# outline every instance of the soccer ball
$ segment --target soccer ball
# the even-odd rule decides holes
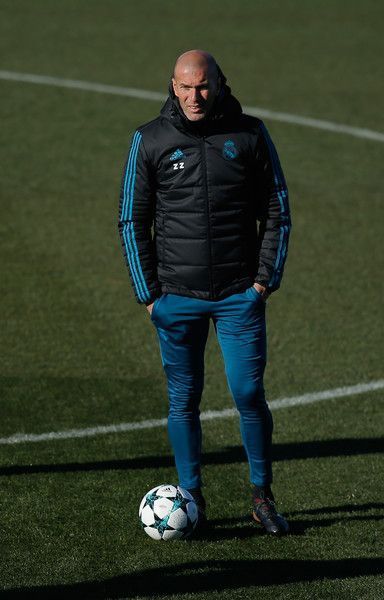
[[[139,509],[139,516],[143,529],[152,539],[159,540],[170,540],[186,538],[191,534],[196,526],[198,519],[198,511],[197,506],[191,494],[186,490],[178,486],[170,485],[161,485],[152,489],[146,493],[141,502]]]

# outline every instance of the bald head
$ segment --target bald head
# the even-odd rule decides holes
[[[186,117],[192,121],[198,121],[207,116],[220,89],[220,82],[217,64],[213,56],[207,52],[200,50],[191,50],[182,54],[176,61],[172,80],[174,92]]]
[[[218,77],[217,64],[213,56],[207,52],[202,50],[190,50],[179,56],[176,61],[173,74],[175,78],[182,75],[182,74],[200,69],[205,69],[212,76]]]

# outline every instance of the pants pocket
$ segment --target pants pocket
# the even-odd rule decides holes
[[[150,316],[152,321],[154,321],[156,316],[157,316],[159,306],[166,294],[162,294],[160,297],[156,298],[153,305],[151,314]]]
[[[253,286],[251,286],[248,291],[250,292],[253,297],[254,298],[258,301],[259,301],[263,304],[265,304],[265,301],[262,296],[260,292]]]

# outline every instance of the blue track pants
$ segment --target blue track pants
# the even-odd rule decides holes
[[[188,489],[199,488],[201,484],[200,456],[201,452],[201,431],[199,407],[204,383],[204,352],[209,329],[209,323],[212,318],[223,356],[228,384],[239,413],[242,438],[249,462],[251,482],[257,485],[269,485],[272,480],[271,457],[271,446],[273,423],[271,414],[265,399],[263,380],[266,358],[265,303],[255,288],[251,287],[244,292],[235,294],[218,301],[209,301],[171,294],[164,294],[154,302],[151,318],[157,329],[163,366],[167,377],[169,401],[168,434],[173,448],[180,485]]]

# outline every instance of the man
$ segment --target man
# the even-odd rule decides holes
[[[162,360],[168,384],[169,402],[168,433],[174,452],[180,485],[193,493],[203,521],[205,510],[200,468],[201,436],[199,405],[203,389],[204,369],[204,351],[211,318],[222,350],[229,387],[240,414],[241,434],[248,459],[253,490],[253,518],[270,533],[278,535],[288,532],[288,522],[276,511],[270,486],[272,481],[271,457],[272,417],[265,399],[263,381],[266,358],[265,304],[269,295],[279,288],[287,252],[290,223],[287,189],[276,151],[264,125],[260,120],[243,114],[214,58],[205,51],[193,50],[182,54],[176,62],[167,100],[158,118],[138,128],[133,138],[124,173],[121,190],[119,228],[123,247],[137,301],[146,305],[158,334]]]

